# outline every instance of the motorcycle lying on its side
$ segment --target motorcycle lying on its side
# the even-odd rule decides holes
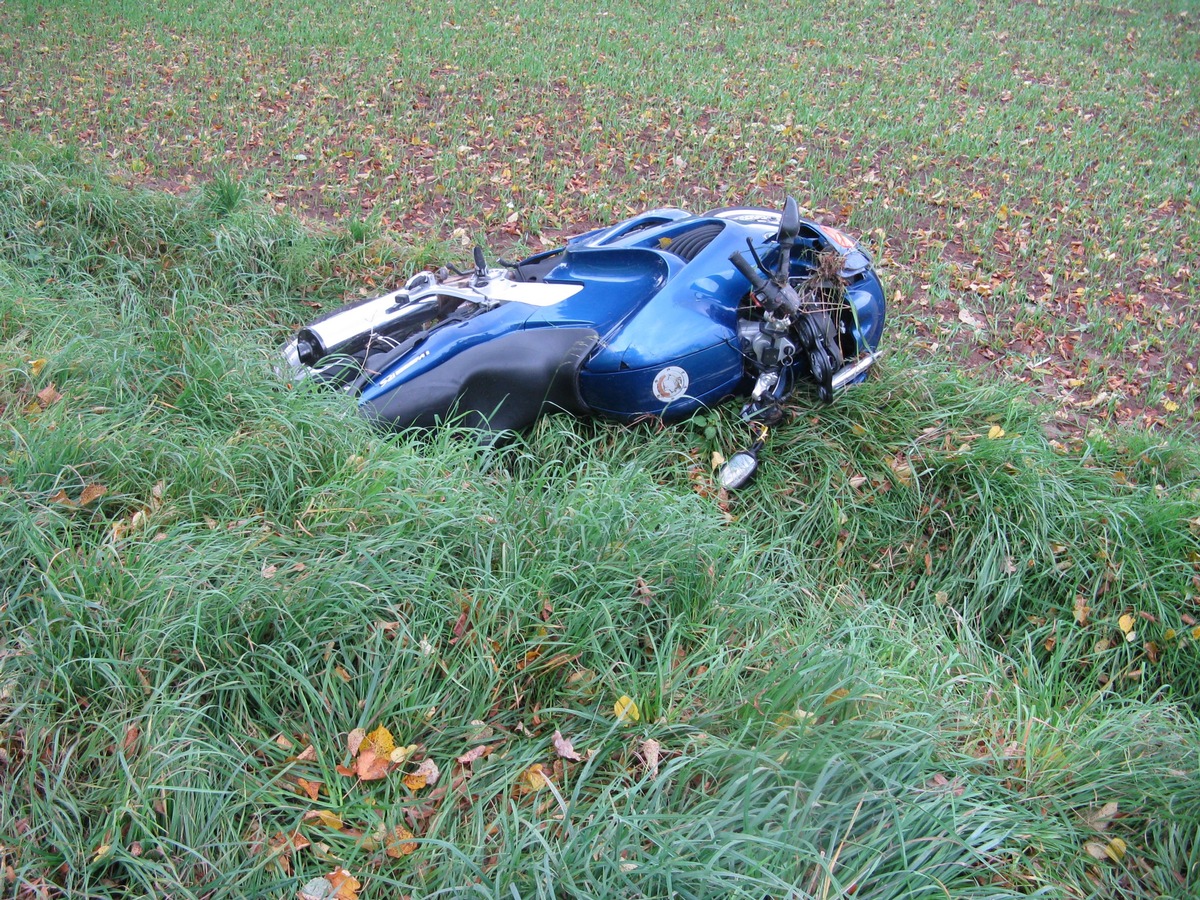
[[[734,490],[752,479],[768,429],[782,418],[782,405],[796,386],[807,386],[827,403],[844,387],[862,380],[875,359],[885,320],[885,294],[869,253],[842,231],[802,219],[795,199],[788,197],[782,211],[753,207],[723,208],[695,216],[677,208],[656,209],[567,240],[564,246],[492,267],[477,246],[472,270],[449,266],[415,275],[399,290],[344,306],[300,328],[282,351],[295,379],[312,378],[355,397],[363,415],[393,430],[452,421],[493,432],[529,427],[544,413],[559,411],[631,422],[651,415],[671,422],[733,397],[747,398],[741,416],[752,426],[753,446],[732,455],[719,473],[722,486]]]

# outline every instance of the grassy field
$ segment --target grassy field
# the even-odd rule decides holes
[[[1195,205],[1200,127],[1200,10],[1189,2],[925,3],[848,1],[780,17],[756,3],[695,3],[667,11],[643,2],[605,3],[586,16],[562,0],[484,5],[449,1],[433,9],[377,2],[37,4],[7,1],[0,8],[6,53],[0,58],[0,115],[8,125],[105,158],[130,182],[180,190],[228,171],[280,206],[317,218],[367,222],[411,244],[456,235],[530,246],[648,206],[674,204],[699,209],[744,202],[777,204],[787,190],[812,214],[867,236],[889,275],[897,334],[949,368],[965,366],[1031,385],[1053,406],[1068,433],[1111,419],[1168,428],[1195,422],[1200,323],[1193,312],[1200,226]]]
[[[4,896],[341,897],[1192,897],[1200,880],[1200,454],[1196,444],[1195,159],[1200,11],[1187,6],[833,4],[780,25],[778,12],[748,4],[667,9],[638,4],[439,5],[435,14],[370,4],[43,5],[0,3],[0,115],[11,128],[0,161],[0,883]],[[755,488],[730,500],[713,490],[708,457],[740,440],[729,409],[713,442],[699,426],[621,428],[553,418],[505,449],[486,450],[448,434],[376,435],[337,397],[283,388],[272,371],[274,349],[295,321],[487,237],[494,247],[532,246],[643,205],[777,202],[789,190],[815,215],[869,237],[895,295],[886,366],[832,408],[798,404]]]

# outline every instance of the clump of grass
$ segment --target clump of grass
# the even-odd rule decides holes
[[[262,297],[282,316],[302,285],[272,253],[300,246],[323,272],[332,249],[244,201],[214,206],[130,193],[58,164],[7,169],[8,222],[24,237],[0,259],[0,422],[7,437],[0,508],[0,844],[12,891],[71,895],[286,896],[341,864],[375,893],[590,896],[1050,896],[1169,893],[1196,874],[1200,800],[1192,781],[1200,740],[1192,710],[1195,640],[1162,641],[1156,661],[1142,638],[1096,650],[1125,608],[1139,614],[1138,632],[1184,614],[1196,483],[1194,448],[1112,436],[1063,454],[1040,437],[1036,417],[1007,393],[915,368],[902,356],[833,408],[797,405],[797,422],[779,429],[757,487],[725,502],[714,494],[692,431],[547,420],[508,447],[485,448],[447,432],[385,436],[370,431],[343,397],[287,388],[271,371],[278,326],[265,324]],[[411,764],[376,782],[340,775],[349,731],[381,725],[441,767],[443,782],[420,788],[403,783]],[[413,831],[415,848],[394,857],[378,828]],[[1092,585],[1089,620],[1074,622],[1073,593]],[[638,704],[637,721],[614,714],[623,695]],[[579,761],[555,751],[555,730],[572,742]],[[216,285],[235,289],[219,311],[210,302]]]

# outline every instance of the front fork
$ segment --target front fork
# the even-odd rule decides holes
[[[759,374],[752,392],[750,401],[743,406],[740,418],[749,424],[753,439],[749,447],[733,454],[722,466],[718,476],[721,486],[727,490],[736,490],[746,485],[753,479],[758,467],[758,455],[765,445],[772,427],[783,418],[782,403],[788,391],[785,374],[779,369],[773,368]]]

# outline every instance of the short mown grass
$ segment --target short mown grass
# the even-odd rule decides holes
[[[870,381],[827,408],[799,399],[753,488],[731,499],[714,492],[704,429],[613,426],[551,417],[508,446],[490,449],[450,432],[378,435],[358,419],[347,399],[288,387],[274,373],[275,348],[291,324],[336,297],[370,234],[316,236],[218,181],[181,199],[122,188],[67,155],[14,147],[0,175],[0,427],[4,436],[0,503],[0,879],[14,896],[289,897],[341,865],[363,882],[362,896],[703,897],[1186,896],[1200,873],[1200,675],[1197,451],[1193,443],[1114,431],[1068,446],[1046,440],[1036,411],[1010,390],[945,375],[897,350]],[[411,762],[377,782],[339,775],[352,729],[382,726],[416,750]],[[424,758],[441,767],[438,784],[413,787],[402,780]],[[738,428],[718,410],[720,449],[730,450]],[[401,851],[378,834],[401,826],[415,836]],[[638,704],[639,719],[619,721],[613,707],[624,696]],[[578,762],[555,751],[554,731],[573,743]]]

